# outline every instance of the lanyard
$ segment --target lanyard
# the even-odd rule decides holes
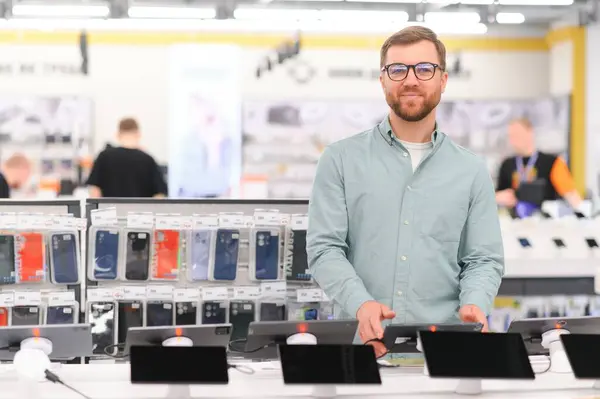
[[[520,178],[520,182],[528,182],[528,176],[530,172],[535,164],[538,158],[538,153],[536,150],[531,156],[528,161],[526,166],[524,166],[522,157],[516,157],[516,165],[518,174]]]

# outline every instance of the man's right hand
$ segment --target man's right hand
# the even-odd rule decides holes
[[[396,313],[386,306],[375,301],[367,301],[358,309],[356,316],[359,323],[358,329],[359,331],[359,336],[363,342],[373,346],[377,357],[380,357],[386,354],[387,350],[383,344],[383,343],[371,340],[383,339],[383,332],[382,321],[386,319],[393,319]]]
[[[496,192],[496,200],[498,204],[502,206],[511,208],[515,207],[517,203],[517,200],[514,189],[506,189]]]

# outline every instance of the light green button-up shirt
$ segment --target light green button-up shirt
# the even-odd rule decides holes
[[[393,136],[388,118],[370,130],[332,144],[326,148],[319,161],[310,203],[307,248],[310,270],[318,284],[335,303],[337,318],[354,318],[361,305],[366,301],[375,300],[388,306],[397,313],[393,323],[434,323],[457,322],[459,306],[474,304],[488,315],[498,290],[504,270],[503,247],[493,184],[486,165],[481,158],[454,143],[443,132],[435,131],[432,136],[433,148],[413,173],[409,151]]]

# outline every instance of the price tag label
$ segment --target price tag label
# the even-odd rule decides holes
[[[253,227],[255,223],[254,218],[253,216],[246,215],[245,214],[243,223],[245,227]]]
[[[18,291],[14,293],[14,305],[17,306],[32,305],[36,305],[41,304],[42,300],[41,296],[41,292],[37,291]]]
[[[206,301],[227,300],[229,297],[228,287],[207,287],[202,289],[202,300]]]
[[[257,209],[254,213],[254,225],[280,225],[280,215],[278,210],[263,210]]]
[[[194,227],[194,221],[192,217],[182,216],[181,219],[181,229],[184,230],[192,230]]]
[[[233,287],[233,298],[238,299],[249,300],[259,298],[261,295],[261,291],[260,287],[256,286],[244,286],[240,287]]]
[[[121,286],[121,293],[122,299],[127,300],[141,300],[145,298],[147,293],[147,290],[145,286]]]
[[[5,230],[15,229],[17,226],[17,214],[12,212],[3,212],[5,213],[0,213],[0,229],[7,229]]]
[[[113,226],[118,225],[118,220],[117,211],[115,207],[109,207],[111,208],[97,209],[91,211],[91,224],[95,226]]]
[[[146,294],[147,298],[152,299],[164,299],[171,300],[173,297],[173,287],[165,285],[151,285],[153,286],[148,286],[146,290]]]
[[[322,301],[323,297],[323,291],[320,289],[298,289],[297,292],[297,301],[300,302],[318,302]]]
[[[104,288],[96,288],[92,289],[87,289],[87,300],[90,302],[97,302],[110,301],[114,300],[114,293],[112,289]]]
[[[308,215],[300,214],[295,214],[291,216],[290,222],[289,224],[292,229],[297,230],[306,230],[308,227]]]
[[[152,229],[154,226],[154,217],[153,213],[149,212],[144,212],[138,213],[130,212],[127,216],[127,228]]]
[[[192,218],[194,227],[192,228],[200,230],[207,227],[217,227],[219,224],[219,220],[218,215],[214,214],[200,215],[202,214],[194,214]]]
[[[180,230],[182,227],[182,223],[183,221],[181,215],[167,214],[157,214],[155,217],[155,228],[158,230]]]
[[[200,294],[200,290],[196,288],[176,288],[173,293],[173,300],[176,302],[198,302],[201,296]]]
[[[0,307],[10,307],[14,306],[14,293],[12,292],[0,292]]]
[[[219,226],[224,227],[244,227],[245,218],[243,213],[239,212],[240,213],[220,213],[218,223],[219,221]]]
[[[51,306],[57,306],[65,304],[70,304],[75,302],[75,296],[73,291],[58,291],[56,292],[52,292],[48,293],[48,304]]]
[[[285,281],[279,281],[275,282],[263,282],[261,285],[261,297],[268,297],[285,298],[287,294],[287,285]]]

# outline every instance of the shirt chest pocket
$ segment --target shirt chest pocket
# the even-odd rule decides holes
[[[427,236],[441,242],[456,242],[460,241],[462,231],[467,220],[469,198],[468,194],[454,193],[456,194],[436,194],[438,195],[428,194],[423,200],[422,205],[419,209],[418,219],[420,220],[420,231],[422,235]]]

